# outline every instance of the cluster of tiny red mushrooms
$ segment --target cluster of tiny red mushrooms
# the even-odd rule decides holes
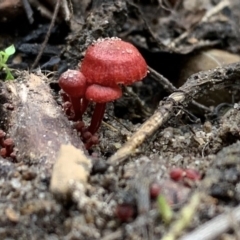
[[[14,143],[12,139],[13,138],[6,138],[6,133],[2,130],[0,128],[0,156],[4,158],[8,157],[12,157],[10,158],[14,159],[16,158],[16,154],[14,150]]]
[[[170,170],[169,175],[170,179],[189,188],[192,188],[196,183],[200,181],[202,177],[201,175],[197,170],[189,168],[188,169],[178,168],[177,167]],[[116,216],[119,220],[123,222],[127,222],[134,218],[136,215],[136,207],[134,207],[133,203],[127,203],[123,202],[123,203],[118,204],[116,208]],[[153,182],[149,187],[149,196],[152,200],[156,200],[159,195],[162,194],[162,190],[163,186],[157,182]],[[166,198],[170,206],[174,205],[174,199],[176,202],[178,193],[176,192],[171,192],[175,190],[171,190],[171,185],[169,188],[170,195],[169,193],[170,198]],[[164,188],[168,188],[167,183],[164,183]],[[181,187],[179,185],[179,191],[181,191]]]
[[[122,95],[121,85],[130,85],[137,81],[142,80],[147,74],[147,65],[144,59],[138,50],[133,45],[113,36],[112,38],[101,38],[91,44],[86,51],[86,53],[79,70],[68,70],[61,75],[59,79],[60,92],[63,100],[63,108],[69,119],[76,122],[76,128],[80,134],[82,139],[85,144],[86,149],[88,149],[99,142],[98,136],[96,134],[101,124],[104,114],[106,103],[113,101],[121,97]],[[90,124],[87,128],[83,121],[83,115],[87,108],[89,102],[95,102],[95,107]]]

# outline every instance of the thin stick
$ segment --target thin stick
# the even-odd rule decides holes
[[[28,1],[29,0],[22,0],[23,6],[29,22],[31,25],[34,21],[33,16],[33,11]]]
[[[71,10],[69,9],[67,0],[62,0],[62,7],[65,17],[65,21],[70,21],[71,17],[72,9]],[[71,9],[72,7],[71,1],[70,0],[69,2]]]
[[[201,20],[201,24],[203,22],[207,22],[209,19],[210,18],[214,15],[218,13],[224,9],[226,7],[230,5],[230,1],[228,0],[222,0],[224,1],[220,1],[216,6],[212,8],[208,11],[206,13]]]
[[[205,223],[190,233],[180,238],[180,240],[212,240],[217,239],[220,235],[221,234],[225,232],[233,226],[234,222],[240,222],[240,204],[239,206],[235,208],[230,212],[224,213],[216,217]]]
[[[118,164],[125,160],[131,155],[137,152],[137,148],[149,137],[153,135],[174,113],[174,107],[179,104],[184,104],[185,106],[190,103],[192,99],[203,95],[208,89],[221,88],[228,87],[235,84],[240,84],[240,63],[235,63],[223,67],[219,67],[205,72],[201,72],[197,74],[192,75],[186,82],[178,91],[171,94],[165,101],[161,101],[158,108],[155,112],[146,122],[142,124],[137,132],[133,134],[127,142],[113,155],[107,160],[111,164]]]
[[[156,81],[162,85],[165,90],[169,93],[172,93],[178,89],[169,81],[169,80],[159,73],[152,68],[148,66],[148,68],[150,76],[152,76]]]
[[[29,0],[30,4],[32,7],[37,9],[41,15],[49,19],[52,19],[52,15],[51,11],[48,10],[42,3],[37,0]]]
[[[51,32],[52,29],[55,23],[58,12],[59,11],[60,3],[63,0],[57,0],[57,1],[54,11],[52,19],[47,33],[45,37],[44,41],[41,46],[40,50],[34,62],[31,67],[30,71],[32,71],[38,63],[43,53],[50,36]]]
[[[230,5],[230,4],[229,0],[224,0],[222,1],[221,1],[215,6],[205,13],[205,14],[199,22],[198,24],[200,24],[209,20],[209,18],[223,10],[225,7]],[[173,48],[182,40],[185,38],[193,31],[194,27],[192,27],[184,32],[179,36],[171,42],[170,43],[168,46],[168,47]]]
[[[148,65],[148,70],[150,71],[150,75],[159,83],[163,86],[163,87],[168,93],[172,93],[178,90],[169,80],[159,73],[150,67]],[[194,105],[198,108],[202,109],[202,110],[207,112],[211,112],[211,110],[205,106],[199,103],[194,100],[192,102],[193,106]]]
[[[108,235],[103,237],[102,240],[114,240],[121,239],[123,234],[121,230],[120,230],[113,232],[108,234]]]

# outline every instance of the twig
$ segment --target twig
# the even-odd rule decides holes
[[[141,110],[144,115],[144,117],[148,117],[151,116],[150,110],[146,107],[144,102],[140,99],[138,95],[134,92],[133,91],[131,88],[124,86],[123,85],[123,90],[135,100],[137,105],[141,108]]]
[[[173,108],[178,104],[184,104],[185,106],[190,103],[192,99],[203,95],[208,89],[221,88],[226,87],[230,85],[239,83],[240,79],[240,63],[237,63],[229,65],[223,67],[219,67],[205,72],[201,72],[197,74],[192,75],[182,87],[178,91],[171,94],[165,101],[161,101],[158,108],[154,114],[144,123],[142,125],[137,132],[133,134],[131,138],[113,155],[107,160],[111,164],[118,164],[125,160],[132,154],[136,153],[137,148],[142,144],[144,140],[153,135],[173,114]]]
[[[22,0],[23,6],[25,11],[30,24],[32,24],[34,22],[33,15],[33,11],[28,1],[29,0]]]
[[[148,23],[148,22],[144,16],[144,15],[141,10],[137,5],[130,1],[126,1],[127,4],[134,9],[143,21],[147,29],[150,33],[152,37],[156,42],[157,43],[160,50],[166,50],[166,46],[162,42],[156,35]]]
[[[41,46],[40,50],[34,62],[31,67],[30,71],[32,71],[34,68],[38,63],[43,53],[50,36],[52,28],[53,28],[58,12],[59,11],[60,3],[63,0],[57,0],[57,1],[54,11],[52,19],[47,33],[45,37],[44,41]]]
[[[239,206],[235,208],[230,212],[224,213],[212,219],[199,227],[190,233],[180,238],[180,240],[213,240],[218,238],[220,234],[221,234],[227,231],[233,224],[233,222],[240,222],[240,206]]]
[[[69,21],[71,18],[72,9],[72,5],[70,1],[69,0],[70,8],[69,10],[68,1],[66,0],[62,0],[62,7],[65,17],[65,21]]]
[[[102,124],[109,128],[111,131],[115,132],[119,132],[119,130],[114,127],[106,122],[104,121],[102,121]]]
[[[159,73],[152,68],[148,66],[149,74],[151,76],[159,83],[160,83],[165,90],[169,93],[172,93],[178,89],[169,81],[169,80]]]
[[[156,81],[162,85],[165,90],[169,93],[173,93],[173,92],[177,91],[177,89],[169,80],[159,73],[150,67],[148,65],[148,69],[150,72],[150,74]],[[204,110],[202,111],[211,112],[211,110],[205,106],[199,103],[194,100],[192,102],[193,106],[194,105],[198,108]]]
[[[52,19],[52,15],[51,11],[48,10],[42,3],[37,0],[27,0],[30,2],[31,6],[32,6],[39,11],[41,15],[49,19]]]
[[[230,5],[230,4],[229,0],[222,0],[224,1],[220,1],[216,6],[212,8],[208,11],[206,13],[201,20],[201,22],[206,22],[210,19],[209,18],[223,10],[224,8]]]
[[[202,150],[202,158],[206,157],[205,156],[205,154],[204,154],[207,147],[209,146],[210,142],[209,140],[208,142],[206,142]]]
[[[114,240],[121,239],[122,235],[123,235],[122,231],[118,230],[118,231],[113,232],[102,238],[102,240]]]

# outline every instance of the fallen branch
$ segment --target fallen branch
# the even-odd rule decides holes
[[[215,69],[203,72],[200,72],[191,76],[182,87],[179,88],[177,92],[172,93],[165,101],[161,101],[158,108],[152,116],[141,126],[137,132],[133,134],[127,142],[113,155],[107,160],[111,164],[118,164],[125,160],[131,155],[137,152],[137,148],[142,144],[144,140],[153,135],[174,113],[173,108],[178,105],[182,105],[187,106],[193,99],[201,96],[205,93],[206,94],[210,89],[213,90],[219,88],[229,87],[234,85],[236,88],[236,84],[240,84],[240,63],[235,63],[223,67],[219,67]]]

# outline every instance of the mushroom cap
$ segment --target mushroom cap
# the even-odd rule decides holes
[[[4,143],[5,147],[9,147],[14,145],[13,139],[12,138],[8,138],[4,140]]]
[[[87,50],[84,58],[81,65],[81,71],[85,76],[89,84],[95,83],[107,86],[111,86],[119,84],[129,85],[135,82],[143,79],[147,74],[147,65],[144,59],[136,47],[129,43],[125,42],[118,38],[107,38],[103,39],[100,39],[93,43]]]
[[[62,74],[59,79],[59,84],[62,90],[70,96],[73,97],[80,97],[84,96],[86,89],[86,80],[85,76],[79,71],[77,70],[68,70]]]
[[[87,89],[85,95],[86,99],[99,103],[103,103],[112,101],[117,99],[121,97],[122,95],[122,91],[120,87],[116,85],[117,86],[110,87],[104,86],[97,84],[91,84]]]

